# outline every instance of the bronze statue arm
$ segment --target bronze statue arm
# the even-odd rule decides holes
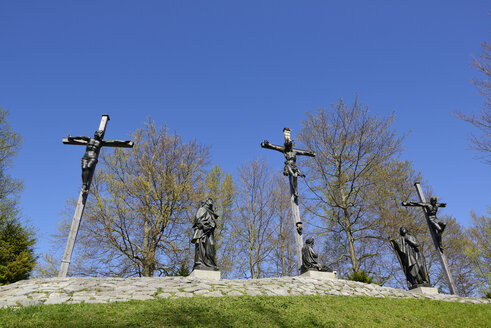
[[[306,156],[315,157],[316,155],[314,151],[307,150],[293,149],[293,151],[295,151],[297,155],[302,155]]]
[[[445,203],[438,203],[437,206],[440,207],[446,207],[447,204]]]
[[[406,242],[410,245],[415,248],[416,252],[419,252],[419,248],[418,250],[419,245],[416,239],[412,236],[406,235]]]
[[[426,207],[427,205],[427,203],[417,202],[401,202],[401,205],[404,206],[415,206]]]
[[[67,139],[70,141],[90,141],[91,138],[87,136],[72,136],[68,135]]]
[[[67,138],[63,138],[62,141],[65,144],[81,145],[85,145],[89,142],[91,138],[86,136],[77,136],[73,137],[69,135],[68,134]]]
[[[134,146],[134,142],[130,141],[112,140],[103,140],[102,143],[103,146],[116,147],[131,148]]]
[[[265,140],[261,143],[261,147],[264,148],[275,150],[280,152],[284,152],[284,148],[285,149],[283,146],[273,145],[275,144],[270,144],[269,141]]]
[[[392,239],[391,238],[390,243],[394,250],[396,250],[396,251],[400,250],[400,246],[397,240],[396,239]]]

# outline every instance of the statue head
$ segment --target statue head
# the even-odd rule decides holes
[[[102,140],[104,133],[104,131],[100,130],[96,130],[98,131],[95,131],[94,135],[94,139],[98,140]]]
[[[407,234],[407,229],[405,227],[401,227],[400,230],[400,235],[403,236]]]
[[[306,239],[305,243],[311,246],[315,245],[314,244],[314,238],[312,237],[310,237]]]
[[[291,141],[291,130],[287,127],[286,126],[283,130],[285,141],[285,142],[290,141]]]
[[[437,197],[434,196],[430,198],[430,202],[433,206],[434,205],[437,203]]]
[[[213,199],[209,197],[203,202],[204,205],[209,207],[211,210],[213,207]]]
[[[298,234],[302,235],[303,230],[302,223],[303,222],[296,222],[296,227]]]

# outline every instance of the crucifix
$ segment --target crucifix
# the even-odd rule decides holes
[[[299,155],[315,157],[315,152],[312,151],[293,148],[293,142],[291,138],[291,130],[287,127],[283,129],[284,137],[284,145],[282,146],[271,144],[266,140],[261,143],[261,147],[278,151],[284,154],[285,160],[283,174],[289,178],[290,194],[290,201],[293,215],[292,215],[294,226],[294,232],[296,244],[296,250],[298,267],[299,271],[302,264],[302,249],[303,245],[302,230],[302,223],[300,217],[298,202],[298,186],[297,181],[298,177],[306,177],[298,168],[296,164],[296,156]]]
[[[62,139],[63,143],[73,145],[82,145],[86,146],[86,151],[81,160],[82,172],[82,186],[77,203],[68,238],[58,277],[66,277],[68,270],[76,238],[85,206],[91,183],[100,151],[103,146],[116,147],[132,148],[134,144],[132,141],[108,140],[103,140],[107,124],[109,120],[109,115],[102,115],[101,121],[98,130],[94,132],[94,137],[82,136],[73,137],[69,135],[68,137]]]
[[[431,197],[429,203],[427,203],[419,182],[415,182],[414,185],[420,199],[420,202],[402,202],[402,206],[415,206],[420,207],[423,209],[426,219],[432,238],[437,253],[448,284],[449,288],[451,294],[457,294],[455,283],[451,274],[445,254],[443,253],[442,236],[443,232],[445,229],[446,225],[442,220],[438,219],[436,215],[439,207],[446,207],[446,203],[437,203],[437,197]]]

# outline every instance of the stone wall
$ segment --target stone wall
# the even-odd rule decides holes
[[[425,299],[471,303],[491,303],[486,299],[461,298],[457,296],[441,294],[433,295],[424,295],[393,288],[344,280],[326,280],[296,277],[289,277],[247,280],[202,280],[186,277],[154,277],[150,278],[55,278],[26,280],[0,287],[0,307],[19,307],[43,304],[78,303],[95,303],[118,302],[133,300],[145,300],[163,298],[192,297],[213,297],[251,295],[289,296],[294,295],[335,295]]]

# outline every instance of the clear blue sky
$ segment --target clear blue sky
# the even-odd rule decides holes
[[[23,213],[38,231],[40,253],[48,249],[48,235],[54,232],[66,199],[77,197],[80,186],[80,160],[84,147],[63,145],[60,140],[67,135],[93,135],[103,113],[111,114],[106,139],[124,139],[150,117],[159,124],[165,122],[188,140],[195,138],[204,144],[212,146],[212,161],[231,173],[243,162],[261,155],[277,170],[282,170],[282,158],[259,147],[261,141],[281,142],[283,126],[291,127],[294,139],[307,112],[329,105],[341,97],[350,103],[355,94],[376,114],[396,113],[395,127],[400,133],[413,132],[406,138],[404,155],[427,179],[441,200],[449,203],[444,213],[454,216],[462,224],[467,225],[471,208],[483,215],[491,202],[491,168],[474,159],[474,153],[468,149],[467,136],[474,128],[451,116],[450,112],[480,110],[483,100],[469,80],[480,75],[470,67],[471,55],[480,53],[480,43],[490,39],[489,1],[131,1],[2,1],[0,7],[0,107],[9,110],[12,128],[23,136],[24,142],[11,173],[25,182],[21,203]]]

